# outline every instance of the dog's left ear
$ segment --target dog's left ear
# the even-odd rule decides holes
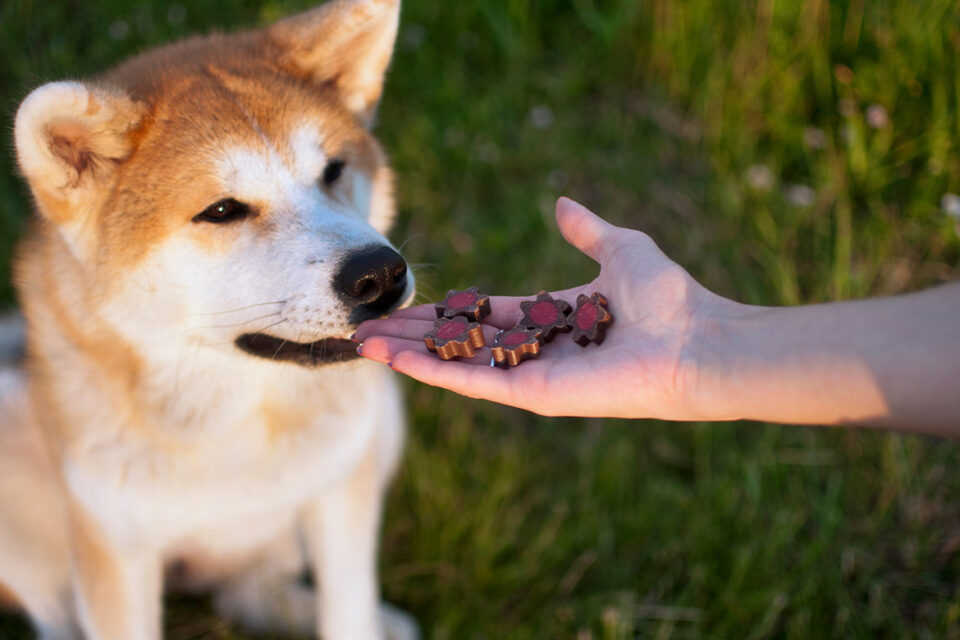
[[[268,36],[281,47],[284,62],[319,83],[333,86],[340,92],[342,104],[367,126],[372,124],[396,38],[399,20],[400,0],[334,0],[317,8],[282,20],[268,28]]]

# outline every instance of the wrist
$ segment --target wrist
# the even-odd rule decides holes
[[[737,400],[737,379],[745,337],[756,331],[767,309],[739,303],[711,294],[711,298],[703,302],[692,317],[678,367],[678,379],[684,414],[690,421],[726,421],[744,419],[743,408]]]

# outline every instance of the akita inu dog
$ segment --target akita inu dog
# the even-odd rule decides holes
[[[403,435],[401,401],[389,371],[356,358],[349,336],[359,321],[389,313],[413,297],[414,281],[403,260],[383,236],[395,214],[386,155],[369,132],[396,37],[400,0],[336,0],[258,31],[194,38],[139,55],[91,82],[57,82],[37,88],[23,101],[15,120],[16,151],[39,213],[18,254],[16,281],[27,326],[26,370],[0,370],[0,591],[27,611],[43,639],[142,640],[161,638],[161,597],[165,585],[212,589],[219,612],[243,624],[284,634],[316,634],[330,640],[412,637],[416,628],[405,614],[381,607],[376,573],[377,530],[385,486],[398,461]],[[300,579],[308,567],[315,577],[316,590]]]

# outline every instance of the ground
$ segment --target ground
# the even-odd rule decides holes
[[[569,194],[617,223],[643,229],[701,282],[724,295],[759,305],[820,302],[915,290],[960,277],[960,241],[951,193],[960,193],[960,11],[953,0],[683,0],[460,0],[452,2],[405,1],[399,43],[377,127],[398,172],[400,219],[394,238],[415,265],[424,302],[471,283],[496,294],[528,294],[592,280],[597,267],[564,244],[551,221],[556,197]],[[406,383],[412,425],[408,451],[386,517],[381,564],[385,596],[415,614],[432,639],[960,638],[960,448],[952,442],[886,433],[754,424],[676,424],[645,421],[547,419]],[[199,30],[261,24],[309,5],[305,0],[164,2],[7,0],[0,7],[0,104],[9,137],[11,115],[26,92],[41,81],[88,75],[142,48]],[[11,247],[29,211],[28,201],[8,153],[0,161],[0,300],[13,300],[6,269]],[[171,600],[166,625],[171,640],[249,638],[212,617],[205,601]],[[0,638],[27,638],[22,619],[0,617]]]

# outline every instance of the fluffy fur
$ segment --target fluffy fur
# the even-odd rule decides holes
[[[396,34],[400,0],[337,0],[259,31],[194,38],[140,55],[91,82],[56,82],[33,90],[18,110],[15,132],[18,159],[39,213],[19,251],[15,275],[27,329],[27,367],[0,369],[0,592],[26,609],[43,639],[150,640],[160,638],[163,588],[213,589],[219,611],[250,627],[334,639],[412,638],[416,629],[405,615],[380,605],[376,575],[376,538],[384,488],[398,461],[403,433],[401,402],[390,373],[346,354],[343,341],[360,320],[395,308],[413,296],[413,280],[396,261],[367,268],[384,293],[375,301],[344,290],[345,265],[371,247],[383,249],[393,212],[391,173],[370,129]],[[201,214],[222,202],[243,204],[245,214],[221,223]],[[307,589],[298,578],[309,566],[319,588]],[[243,335],[261,337],[258,349],[241,348]]]

